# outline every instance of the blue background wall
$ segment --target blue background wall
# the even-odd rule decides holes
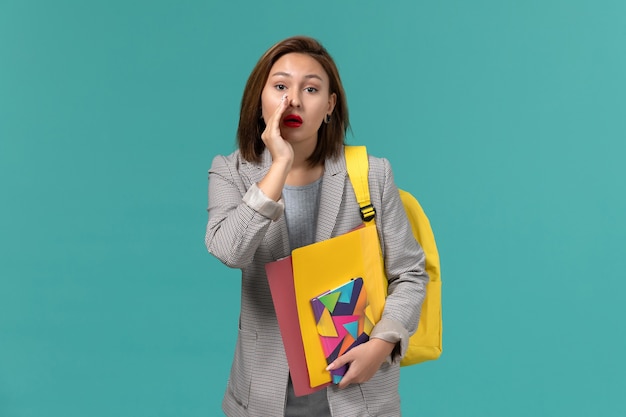
[[[242,88],[258,56],[274,42],[297,33],[320,38],[337,60],[348,94],[354,134],[348,141],[367,145],[371,153],[391,159],[398,185],[416,194],[429,214],[438,240],[444,280],[445,352],[439,361],[402,370],[403,411],[406,416],[626,416],[625,307],[626,157],[626,4],[622,1],[400,1],[384,3],[361,1],[276,2],[0,0],[0,417],[217,416],[230,365],[238,312],[238,276],[207,254],[203,245],[208,169],[214,154],[232,152]]]

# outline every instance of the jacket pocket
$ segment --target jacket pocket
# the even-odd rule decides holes
[[[250,393],[252,369],[256,350],[257,338],[256,332],[246,331],[239,329],[234,358],[233,362],[228,386],[231,394],[234,398],[236,402],[246,408],[248,407]]]
[[[399,417],[401,415],[400,406],[400,399],[398,390],[399,376],[399,364],[391,365],[387,363],[383,363],[379,371],[367,382],[360,384],[360,387],[367,410],[369,416]]]

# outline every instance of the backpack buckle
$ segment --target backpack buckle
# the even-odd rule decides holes
[[[370,204],[360,208],[361,216],[361,217],[364,222],[368,222],[374,219],[376,213],[375,209],[372,204]]]

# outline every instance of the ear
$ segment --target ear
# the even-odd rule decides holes
[[[331,115],[334,110],[336,103],[337,97],[335,93],[333,93],[329,95],[328,105],[328,109],[327,114]]]

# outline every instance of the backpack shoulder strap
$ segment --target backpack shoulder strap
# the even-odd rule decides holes
[[[374,224],[375,210],[371,203],[368,182],[368,176],[369,166],[367,152],[365,146],[345,146],[346,165],[349,177],[353,187],[361,212],[361,217],[366,224]]]

